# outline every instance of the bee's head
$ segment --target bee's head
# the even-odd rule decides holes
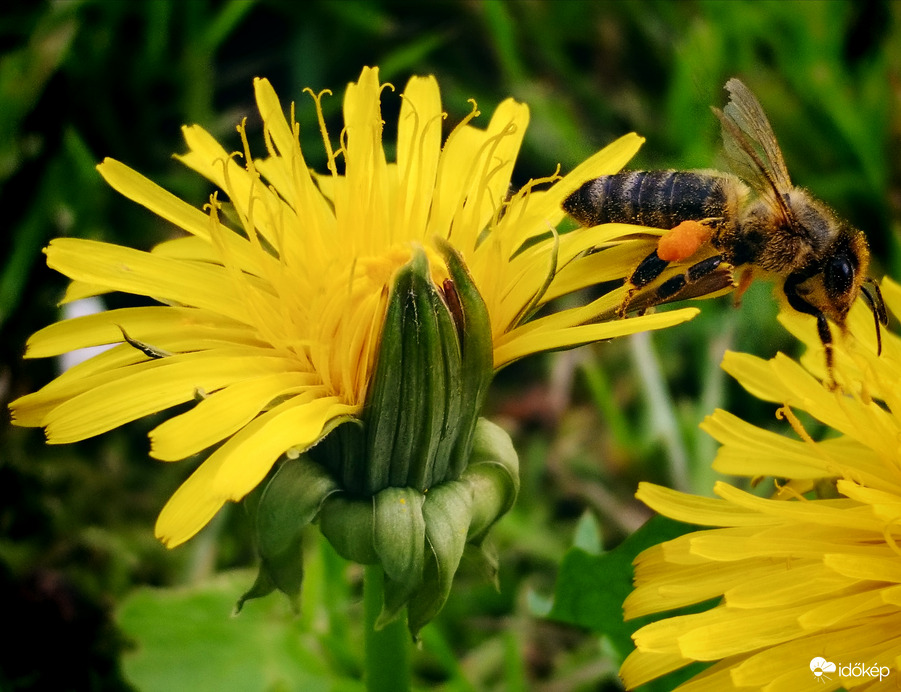
[[[869,262],[869,253],[864,235],[852,227],[844,226],[840,231],[824,257],[821,276],[825,305],[821,308],[834,322],[844,328],[845,319],[851,306],[857,298],[867,274]]]
[[[887,315],[878,284],[867,276],[869,264],[869,250],[863,233],[847,224],[842,223],[839,233],[825,254],[820,273],[822,296],[820,308],[833,322],[845,330],[847,314],[859,295],[862,294],[868,302],[874,315],[878,349],[881,353],[881,339],[880,324],[887,325]]]

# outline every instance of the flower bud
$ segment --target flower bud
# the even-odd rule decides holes
[[[379,564],[385,572],[383,609],[376,626],[387,624],[408,608],[408,625],[414,634],[441,610],[467,543],[480,547],[491,525],[511,507],[518,491],[518,461],[509,438],[500,428],[478,417],[493,370],[491,334],[488,312],[459,255],[446,244],[440,247],[449,277],[440,288],[434,284],[426,251],[414,247],[411,260],[396,273],[388,303],[377,361],[362,416],[337,427],[326,439],[298,459],[286,459],[265,490],[256,509],[256,525],[262,564],[257,582],[241,601],[279,589],[296,601],[302,580],[301,535],[305,526],[314,520],[341,556],[362,564]]]

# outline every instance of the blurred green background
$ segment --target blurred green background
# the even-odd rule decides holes
[[[517,182],[567,170],[622,133],[637,131],[648,139],[632,167],[716,167],[719,128],[708,106],[723,104],[725,79],[738,75],[755,91],[770,116],[796,184],[807,187],[868,234],[874,257],[873,276],[901,276],[898,223],[901,200],[901,4],[886,1],[630,2],[455,0],[427,3],[378,0],[242,1],[186,0],[19,2],[0,8],[0,203],[4,212],[0,259],[0,398],[3,404],[50,381],[59,364],[20,360],[28,334],[57,319],[64,279],[44,267],[41,249],[53,236],[72,235],[147,248],[174,233],[166,224],[107,189],[93,168],[105,156],[114,156],[199,206],[211,189],[170,158],[182,149],[179,126],[199,122],[234,150],[240,146],[233,127],[245,115],[256,128],[251,78],[269,76],[285,104],[295,99],[306,159],[319,168],[324,160],[310,100],[301,90],[331,88],[337,96],[325,101],[332,132],[340,131],[341,92],[367,64],[401,90],[410,74],[436,74],[451,124],[469,112],[468,98],[476,98],[485,121],[496,104],[509,95],[530,104],[532,120],[517,168]],[[167,552],[151,535],[156,514],[190,469],[149,460],[146,434],[159,420],[144,420],[83,443],[49,448],[39,430],[11,428],[5,415],[0,430],[0,618],[12,642],[0,648],[0,690],[359,689],[359,576],[311,536],[303,614],[297,619],[275,595],[229,619],[234,599],[250,584],[254,554],[244,513],[236,506],[186,547]],[[666,332],[526,361],[499,374],[487,414],[511,430],[521,455],[523,487],[517,507],[495,531],[501,562],[499,593],[464,564],[444,613],[426,629],[415,667],[420,686],[452,690],[615,690],[620,654],[597,635],[543,619],[562,558],[573,542],[606,550],[633,532],[649,515],[632,497],[638,480],[653,480],[708,494],[715,444],[696,427],[718,405],[762,425],[777,427],[771,407],[751,399],[718,370],[725,347],[765,355],[798,349],[775,320],[777,305],[766,284],[754,287],[738,310],[726,298],[703,302],[699,319]],[[110,297],[108,305],[127,305],[125,297]],[[385,140],[393,138],[390,110]]]

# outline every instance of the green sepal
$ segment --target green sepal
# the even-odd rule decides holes
[[[461,345],[462,373],[460,388],[463,404],[449,469],[445,476],[450,479],[457,479],[470,462],[470,453],[478,418],[483,406],[494,372],[492,331],[490,317],[487,307],[459,252],[440,237],[436,242],[445,260],[460,308],[462,323],[457,325]]]
[[[425,550],[425,520],[423,514],[423,494],[412,488],[385,488],[374,497],[375,531],[373,537],[374,547],[385,573],[384,601],[382,611],[376,622],[376,627],[380,628],[397,618],[409,599],[422,582]]]
[[[449,595],[454,577],[465,549],[473,499],[468,484],[458,481],[449,481],[434,488],[426,494],[423,507],[426,535],[430,554],[426,556],[422,584],[408,603],[408,627],[415,639],[419,630],[440,612]]]
[[[499,557],[495,544],[487,538],[487,534],[482,534],[477,541],[467,543],[464,558],[468,564],[472,565],[472,569],[480,573],[484,579],[492,584],[496,590],[500,591],[499,576]]]
[[[314,519],[326,497],[337,490],[337,484],[322,466],[306,457],[288,459],[283,462],[265,488],[254,510],[255,520],[254,525],[258,552],[261,560],[257,578],[253,586],[239,600],[236,606],[238,613],[246,601],[264,596],[277,589],[286,594],[294,610],[298,609],[303,576],[302,532],[305,527]]]
[[[399,417],[404,403],[398,395],[398,382],[402,376],[404,365],[402,358],[402,332],[404,305],[400,296],[407,294],[412,286],[408,268],[404,266],[398,273],[393,284],[386,311],[373,376],[367,392],[363,468],[344,476],[344,486],[350,493],[370,495],[387,485],[389,476],[389,461],[393,452]]]
[[[294,459],[288,459],[283,462],[266,487],[257,508],[256,529],[260,552],[265,556],[278,554],[287,549],[298,531],[311,522],[319,512],[325,498],[339,490],[335,481],[321,465],[305,456]]]
[[[261,564],[254,583],[238,600],[235,605],[234,612],[235,615],[239,614],[247,601],[267,596],[277,589],[277,587],[271,576],[269,571]],[[298,599],[289,596],[289,602],[292,609],[295,613],[299,612],[299,606]],[[298,582],[297,587],[299,592],[302,580],[302,571],[303,567],[301,558],[299,567],[300,567],[301,578]],[[299,549],[302,547],[298,544]]]
[[[508,434],[499,426],[484,418],[479,418],[474,435],[470,464],[459,479],[468,484],[473,498],[472,515],[469,530],[469,541],[478,542],[498,519],[511,509],[516,499],[519,488],[519,473],[518,456]]]
[[[366,425],[358,418],[349,418],[334,428],[324,439],[306,452],[308,456],[322,464],[325,468],[329,469],[332,475],[339,483],[343,489],[351,491],[359,491],[359,483],[350,486],[360,474],[360,469],[366,457]]]
[[[360,564],[375,564],[380,561],[374,546],[375,521],[374,508],[374,498],[352,499],[343,494],[335,494],[328,497],[323,504],[319,514],[319,526],[321,531],[341,557]]]

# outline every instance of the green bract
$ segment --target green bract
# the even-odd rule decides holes
[[[433,281],[427,256],[421,248],[414,249],[412,258],[396,275],[389,300],[377,363],[362,416],[336,428],[322,443],[299,458],[284,460],[263,492],[256,510],[256,525],[261,564],[258,580],[241,601],[281,590],[296,602],[302,583],[302,530],[314,520],[341,556],[362,564],[380,564],[385,573],[384,604],[377,626],[393,621],[407,607],[409,628],[414,635],[440,611],[467,543],[480,547],[491,525],[511,508],[518,490],[518,459],[508,436],[498,426],[478,417],[493,371],[491,335],[487,310],[460,258],[448,245],[441,246],[449,277],[439,289]]]

